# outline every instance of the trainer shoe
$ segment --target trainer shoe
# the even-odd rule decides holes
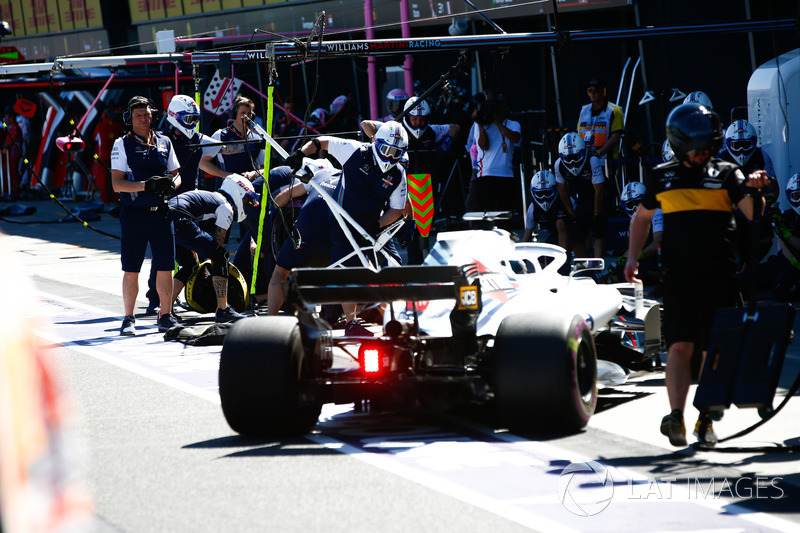
[[[122,325],[120,331],[120,335],[125,336],[133,336],[136,334],[135,327],[135,316],[125,316],[123,320]]]
[[[159,332],[165,332],[172,328],[180,325],[176,318],[173,314],[169,313],[160,315],[157,322],[158,326]]]
[[[224,309],[217,309],[215,316],[215,323],[231,323],[246,317],[246,315],[241,314],[235,311],[231,306],[228,306]]]
[[[159,303],[157,302],[150,302],[147,307],[145,311],[145,315],[148,316],[153,316],[158,314],[159,310]]]
[[[714,431],[711,416],[707,413],[701,413],[697,420],[693,434],[697,439],[700,444],[712,447],[718,443],[718,438]]]
[[[346,336],[363,337],[373,337],[374,335],[371,331],[364,326],[364,321],[358,318],[346,322],[344,330]]]
[[[669,414],[663,417],[660,428],[661,433],[669,438],[670,444],[677,447],[682,447],[687,445],[686,434],[683,417],[680,411],[676,409]]]

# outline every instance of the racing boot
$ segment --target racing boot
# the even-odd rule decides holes
[[[158,327],[159,332],[167,332],[170,328],[176,327],[180,325],[175,315],[171,313],[165,314],[160,314],[157,321]]]
[[[712,419],[709,413],[705,412],[701,412],[696,423],[693,434],[697,439],[700,444],[711,447],[715,446],[718,442],[718,438],[713,429]]]
[[[661,433],[669,438],[670,444],[677,447],[682,447],[687,445],[686,434],[682,412],[678,409],[675,409],[669,414],[663,417],[660,428]]]
[[[125,316],[122,325],[120,329],[120,335],[125,336],[132,336],[136,335],[135,326],[135,316]]]

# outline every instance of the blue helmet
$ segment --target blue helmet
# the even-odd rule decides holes
[[[800,214],[800,174],[793,174],[787,182],[785,190],[786,197],[794,211],[798,214]]]

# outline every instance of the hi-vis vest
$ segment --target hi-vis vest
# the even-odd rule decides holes
[[[605,144],[610,134],[611,124],[614,110],[617,106],[613,102],[608,102],[606,108],[595,116],[592,116],[592,104],[588,104],[582,107],[579,118],[578,132],[585,142],[587,147],[592,146],[599,148]]]

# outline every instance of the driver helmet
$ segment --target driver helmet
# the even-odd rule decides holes
[[[405,129],[399,122],[393,121],[387,121],[380,126],[373,139],[372,149],[376,162],[383,173],[386,173],[401,161],[406,152],[408,145],[408,136]]]
[[[662,161],[665,163],[670,161],[674,159],[675,155],[670,144],[668,139],[663,142],[662,147],[661,156],[662,154]]]
[[[243,205],[249,205],[255,207],[260,206],[259,196],[255,191],[251,182],[242,176],[237,174],[231,174],[223,180],[222,184],[218,190],[225,194],[229,200],[233,202],[237,215],[237,221],[242,222],[247,216]]]
[[[708,108],[713,110],[713,107],[711,103],[710,99],[707,94],[701,91],[695,91],[688,94],[684,99],[682,104],[691,103],[696,103],[704,106]]]
[[[682,162],[687,160],[690,153],[707,150],[713,155],[717,154],[722,144],[723,139],[722,124],[717,114],[708,107],[695,103],[686,103],[678,106],[671,111],[667,118],[666,125],[667,138],[677,159]]]
[[[175,95],[171,100],[167,112],[167,121],[189,139],[194,135],[196,126],[200,116],[198,107],[195,100],[185,95]]]
[[[646,186],[642,183],[637,181],[628,183],[624,188],[620,196],[620,204],[625,212],[629,217],[633,217],[637,207],[642,200],[646,190]]]
[[[402,89],[397,88],[390,90],[386,97],[386,103],[387,109],[392,116],[395,117],[400,113],[409,97],[407,93]]]
[[[744,166],[753,154],[756,148],[758,137],[755,127],[746,120],[736,120],[726,129],[724,144],[726,149],[734,159],[740,166]]]
[[[430,119],[431,112],[429,104],[425,100],[421,100],[415,96],[408,99],[404,106],[404,111],[411,109],[403,118],[403,123],[411,134],[418,139],[428,126]],[[411,125],[408,119],[412,116],[421,117],[423,121],[421,126],[416,128]]]
[[[573,175],[577,175],[579,171],[583,168],[586,158],[587,152],[584,140],[576,132],[570,132],[563,136],[558,145],[558,154],[564,164]]]
[[[540,170],[532,177],[530,189],[532,196],[537,205],[545,211],[549,210],[555,202],[557,195],[557,187],[555,175],[549,170]]]
[[[800,172],[790,177],[786,184],[785,193],[792,209],[800,216]]]

